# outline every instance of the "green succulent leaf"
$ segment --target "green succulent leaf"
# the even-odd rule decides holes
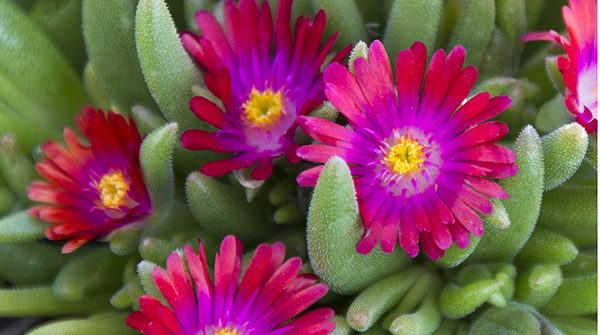
[[[455,267],[459,265],[467,259],[476,249],[482,237],[472,236],[468,247],[462,249],[455,245],[457,244],[452,244],[449,248],[445,250],[443,257],[434,262],[437,265],[444,268],[451,268]]]
[[[512,60],[513,67],[510,72],[515,72],[523,48],[523,44],[520,40],[522,36],[526,33],[527,29],[526,4],[526,0],[496,0],[496,21],[497,25],[502,31],[506,37],[509,46],[513,57]]]
[[[563,316],[553,316],[549,318],[552,325],[561,330],[564,334],[575,335],[597,335],[597,322],[595,318],[593,319],[587,318],[584,316],[577,316],[565,315]]]
[[[501,229],[494,226],[487,226],[486,231],[480,242],[478,247],[469,258],[469,262],[484,261],[511,261],[528,239],[536,224],[538,217],[542,198],[544,178],[544,166],[541,140],[535,129],[531,126],[526,126],[515,142],[516,165],[520,168],[517,175],[500,181],[500,185],[506,190],[510,198],[502,201],[511,221],[511,226],[506,229]]]
[[[191,212],[203,228],[221,238],[229,234],[235,235],[244,241],[253,242],[259,241],[266,236],[273,229],[273,225],[264,218],[261,210],[261,206],[258,202],[248,203],[242,191],[221,183],[212,178],[196,172],[189,175],[186,182],[186,195]]]
[[[53,293],[53,289],[49,286],[42,286],[40,287],[10,289],[0,289],[0,315],[16,317],[19,316],[50,316],[73,315],[80,315],[109,308],[108,300],[110,296],[103,294],[97,294],[89,297],[83,301],[73,302],[65,302],[56,297]]]
[[[331,335],[349,335],[354,333],[350,328],[344,317],[337,315],[333,317],[332,321],[334,321],[336,325],[335,330],[329,334]]]
[[[591,275],[578,277],[565,277],[562,284],[558,289],[556,293],[541,310],[550,314],[566,314],[571,315],[597,313],[597,272]]]
[[[165,2],[161,0],[139,0],[137,7],[135,21],[135,41],[141,68],[144,78],[153,97],[166,119],[178,123],[181,131],[193,128],[207,129],[206,125],[197,118],[189,109],[189,102],[193,95],[191,90],[192,86],[201,84],[201,76],[191,59],[182,46],[173,21]]]
[[[134,335],[139,333],[126,325],[125,320],[128,315],[127,313],[106,312],[101,314],[96,314],[84,319],[71,319],[51,322],[40,326],[28,333],[28,335],[52,335],[56,334],[67,335],[103,335],[107,334],[116,335]]]
[[[334,1],[328,0],[312,0],[312,6],[315,12],[323,9],[327,16],[327,23],[324,32],[325,39],[337,32],[340,33],[333,47],[339,50],[352,43],[362,40],[367,40],[367,35],[364,22],[361,14],[354,0],[338,0]]]
[[[581,164],[588,148],[588,136],[584,128],[576,122],[562,126],[550,134],[542,137],[542,142],[544,154],[545,172],[545,190],[550,190],[559,186],[574,175]]]
[[[325,164],[315,188],[309,210],[307,222],[307,234],[308,252],[311,265],[317,275],[335,292],[342,294],[351,294],[359,292],[373,282],[406,266],[411,260],[406,253],[398,249],[390,254],[384,254],[380,247],[376,247],[372,252],[366,255],[359,254],[356,250],[356,245],[362,237],[364,229],[359,217],[358,205],[356,199],[353,181],[348,166],[340,157],[333,157]]]
[[[429,335],[436,331],[441,323],[442,317],[437,302],[439,289],[433,288],[419,306],[415,312],[408,314],[402,314],[390,320],[386,328],[394,335],[410,335],[414,334],[423,335]],[[384,325],[387,324],[384,319]]]
[[[368,46],[365,42],[361,40],[356,43],[353,48],[349,56],[348,63],[348,68],[354,75],[354,61],[355,61],[359,58],[363,58],[368,60],[368,51],[369,47]]]
[[[551,264],[564,265],[574,260],[578,253],[577,247],[567,238],[559,234],[539,228],[533,232],[533,233],[518,255],[515,260],[519,264],[535,263],[542,264]]]
[[[548,75],[552,82],[554,86],[560,94],[564,94],[566,90],[566,85],[565,85],[563,76],[559,69],[558,70],[557,61],[559,56],[547,56],[545,62],[546,60],[546,68]]]
[[[468,0],[465,9],[459,17],[449,43],[449,48],[460,44],[468,51],[466,57],[466,64],[478,66],[481,61],[483,54],[492,38],[495,27],[496,6],[494,0]]]
[[[110,0],[106,1],[84,0],[82,8],[82,25],[86,48],[89,60],[101,88],[111,102],[116,105],[121,112],[128,112],[133,105],[139,104],[151,109],[156,108],[153,100],[144,81],[136,50],[135,31],[135,13],[137,0]]]
[[[383,41],[389,54],[394,58],[401,50],[410,48],[414,42],[419,41],[424,43],[430,55],[432,55],[443,5],[443,0],[415,0],[411,1],[395,0],[392,5],[389,15],[388,22],[384,36]]]
[[[527,305],[523,305],[518,303],[512,302],[505,308],[500,308],[494,307],[489,309],[478,318],[473,324],[469,334],[474,335],[494,334],[501,335],[526,334],[551,335],[562,335],[562,332],[552,326],[543,316]]]
[[[81,0],[38,0],[30,11],[30,18],[43,29],[60,52],[77,72],[81,72],[84,66],[86,60],[86,56],[83,38],[81,32]]]
[[[164,126],[167,122],[163,117],[154,113],[140,105],[134,105],[131,110],[131,114],[141,134],[146,135],[152,132],[156,129]]]
[[[73,116],[87,102],[87,98],[77,74],[42,30],[27,17],[23,12],[8,1],[0,1],[0,28],[1,34],[0,43],[0,99],[26,120],[36,122],[42,122],[49,126],[59,127],[73,123]]]
[[[74,257],[70,255],[62,255],[59,247],[45,243],[33,242],[23,242],[21,243],[0,243],[0,277],[14,285],[21,285],[25,286],[49,284],[61,268]]]
[[[110,293],[115,291],[121,283],[121,273],[125,265],[126,258],[115,255],[107,248],[100,248],[102,249],[91,250],[67,263],[60,271],[57,275],[53,283],[53,291],[55,295],[63,301],[72,302],[86,301],[91,297],[100,293]]]
[[[172,160],[173,150],[177,139],[178,127],[177,123],[170,123],[154,131],[145,138],[140,148],[140,164],[146,186],[152,203],[153,211],[158,215],[163,215],[168,209],[174,196],[174,176]]]
[[[362,332],[372,327],[379,319],[382,315],[390,310],[399,303],[401,299],[413,285],[417,279],[424,271],[420,268],[410,268],[397,274],[387,277],[376,282],[369,286],[356,297],[348,309],[346,317],[349,325],[356,330]]]
[[[0,172],[4,177],[7,183],[15,195],[24,203],[28,202],[27,192],[26,190],[30,183],[37,177],[37,173],[35,172],[33,163],[19,148],[15,137],[10,134],[6,134],[0,137]]]
[[[597,236],[597,191],[596,186],[588,185],[572,185],[566,184],[548,192],[545,192],[539,219],[539,227],[556,232],[566,237],[575,243],[579,247],[590,246],[596,244]]]
[[[31,241],[44,238],[44,232],[48,226],[47,224],[40,220],[31,217],[25,210],[5,217],[0,220],[0,243],[9,243]]]
[[[549,133],[567,123],[572,118],[564,103],[564,97],[560,94],[556,94],[553,98],[545,102],[540,108],[535,120],[535,126],[542,132]]]
[[[549,264],[547,265],[536,265],[519,275],[516,285],[515,300],[519,301],[537,308],[545,305],[556,293],[564,278],[558,265]]]
[[[166,304],[166,300],[156,285],[152,278],[152,274],[157,265],[153,263],[148,261],[142,260],[137,266],[137,271],[139,280],[142,285],[144,292],[154,297],[160,301],[164,304]]]

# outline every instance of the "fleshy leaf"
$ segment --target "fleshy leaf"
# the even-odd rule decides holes
[[[484,313],[473,323],[470,334],[492,334],[501,335],[524,334],[555,335],[562,335],[562,332],[553,327],[543,316],[527,305],[512,302],[505,308],[501,308],[493,307],[489,309]]]
[[[516,165],[520,168],[516,176],[501,180],[499,184],[506,190],[510,198],[502,201],[511,221],[511,226],[507,229],[502,229],[489,225],[485,227],[486,231],[480,242],[478,247],[470,257],[468,262],[487,261],[511,261],[528,239],[536,224],[539,214],[542,197],[544,178],[544,166],[541,140],[535,129],[531,126],[527,126],[522,131],[515,143]]]
[[[337,315],[333,317],[332,322],[333,320],[336,324],[335,330],[332,332],[328,334],[332,335],[349,335],[353,333],[349,327],[344,317]]]
[[[49,126],[59,127],[73,123],[73,116],[88,101],[78,76],[42,30],[27,17],[23,12],[8,1],[0,1],[0,29],[3,33],[0,42],[0,101],[4,101],[10,108],[18,113],[25,119],[35,122],[42,122]]]
[[[98,249],[90,251],[74,259],[64,266],[57,275],[53,283],[53,291],[55,295],[64,301],[73,302],[86,301],[92,296],[100,292],[112,293],[118,288],[121,282],[121,273],[125,264],[126,258],[115,255],[107,248]]]
[[[545,61],[546,63],[546,68],[548,75],[554,86],[561,94],[564,94],[566,90],[566,85],[565,85],[562,73],[559,70],[557,64],[557,60],[559,56],[548,56]]]
[[[549,318],[549,320],[553,326],[557,328],[566,334],[575,335],[598,335],[597,326],[597,322],[594,318],[593,320],[584,316],[577,316],[565,315],[563,316],[553,316]]]
[[[535,263],[564,265],[574,260],[578,254],[578,250],[572,241],[562,235],[542,229],[536,229],[527,242],[516,257],[515,262],[519,264]]]
[[[142,260],[137,266],[138,277],[146,294],[148,294],[158,299],[164,304],[166,304],[166,301],[162,294],[156,285],[152,278],[152,274],[154,269],[157,265],[153,263],[148,261]]]
[[[368,60],[368,46],[365,42],[361,40],[356,43],[353,48],[349,56],[348,63],[348,68],[354,75],[354,61],[359,58],[363,58]]]
[[[221,238],[229,234],[235,235],[244,241],[251,242],[259,241],[266,236],[273,229],[273,225],[266,220],[261,210],[261,206],[258,202],[248,203],[242,191],[221,183],[200,173],[196,172],[189,175],[186,182],[186,195],[191,212],[203,228]]]
[[[14,285],[18,285],[29,286],[34,285],[49,284],[65,263],[73,259],[73,255],[63,255],[57,246],[36,242],[25,242],[23,243],[0,243],[0,278],[6,280]]]
[[[479,65],[484,52],[486,48],[491,40],[495,25],[495,0],[468,0],[466,7],[458,19],[449,43],[450,48],[456,45],[462,45],[467,51],[466,64],[471,65]]]
[[[0,170],[6,181],[9,186],[22,202],[28,202],[28,199],[26,189],[29,185],[37,176],[33,163],[20,149],[17,144],[16,139],[12,134],[6,134],[0,137]]]
[[[398,248],[390,254],[384,254],[380,247],[376,247],[372,252],[366,255],[359,254],[356,250],[356,245],[361,238],[364,230],[359,214],[352,177],[349,169],[345,162],[339,157],[333,157],[325,164],[315,188],[309,210],[307,225],[308,254],[312,267],[317,275],[335,292],[342,294],[351,294],[359,292],[373,282],[406,266],[411,260],[408,255]]]
[[[201,76],[191,59],[184,49],[180,41],[166,3],[161,0],[139,0],[137,7],[135,21],[135,41],[141,68],[146,82],[154,99],[167,119],[178,123],[181,131],[193,128],[207,129],[205,125],[189,110],[189,102],[193,95],[191,90],[192,86],[201,83]]]
[[[104,309],[109,308],[109,296],[105,294],[95,294],[80,302],[64,302],[55,296],[51,287],[47,286],[12,289],[0,289],[0,316],[47,316],[78,315],[87,314],[91,312]]]
[[[419,41],[423,42],[428,50],[433,50],[435,40],[441,15],[443,4],[443,0],[415,0],[409,1],[399,0],[395,0],[392,5],[389,15],[388,21],[383,41],[389,54],[396,56],[401,50],[410,48],[414,42]]]
[[[591,314],[597,312],[597,272],[591,275],[578,277],[565,277],[562,284],[558,289],[556,293],[552,298],[541,310],[551,314],[566,314],[570,315],[583,314]]]
[[[549,133],[572,120],[572,116],[567,109],[564,102],[564,97],[560,94],[556,94],[553,98],[545,102],[540,108],[535,121],[535,126],[542,132]]]
[[[174,196],[174,176],[172,160],[173,149],[177,140],[178,126],[176,123],[170,123],[154,131],[144,139],[140,149],[140,164],[143,174],[145,184],[151,199],[153,210],[156,215],[163,215],[168,208]]]
[[[137,0],[107,1],[84,0],[82,8],[82,25],[87,53],[91,65],[101,88],[112,103],[116,105],[121,112],[127,112],[134,104],[140,104],[151,109],[156,108],[153,100],[144,81],[136,50],[134,21]]]
[[[515,300],[525,303],[537,308],[545,305],[555,294],[561,284],[562,284],[563,278],[560,268],[556,265],[536,265],[521,274],[520,274],[516,283]]]
[[[563,126],[542,138],[542,142],[544,154],[545,170],[545,191],[550,190],[559,186],[574,175],[581,164],[588,148],[588,136],[584,128],[576,122]]]
[[[8,243],[30,241],[44,238],[44,232],[48,225],[41,221],[28,215],[26,211],[22,211],[5,217],[0,220],[0,243]]]
[[[50,335],[54,334],[69,335],[102,335],[106,334],[121,335],[134,335],[139,333],[126,325],[125,320],[128,314],[124,313],[107,312],[100,314],[96,314],[84,319],[74,319],[55,321],[42,325],[27,333],[30,335]]]
[[[516,67],[519,63],[519,59],[523,48],[523,44],[520,40],[527,30],[526,5],[525,0],[496,0],[496,21],[497,25],[502,31],[506,37],[509,46],[513,57],[511,63],[515,66],[510,70],[514,72],[517,70]]]
[[[346,317],[350,326],[354,329],[361,332],[371,328],[379,319],[382,315],[390,310],[399,303],[401,299],[411,287],[417,279],[424,271],[420,268],[410,268],[397,274],[387,277],[376,282],[369,286],[356,297],[348,309]]]
[[[565,184],[549,192],[545,192],[539,219],[539,227],[556,232],[572,240],[579,248],[596,244],[597,234],[597,191],[596,186],[586,185],[573,185]]]
[[[323,9],[327,16],[327,22],[324,35],[329,36],[336,32],[340,33],[334,45],[334,49],[340,50],[350,44],[360,40],[367,40],[367,35],[364,22],[354,0],[338,0],[334,1],[326,0],[312,0],[313,9],[317,12],[318,10]]]

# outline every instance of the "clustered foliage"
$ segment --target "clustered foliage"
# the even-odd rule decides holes
[[[572,120],[557,89],[562,85],[555,58],[565,51],[546,43],[521,44],[520,39],[527,31],[566,30],[560,15],[561,0],[295,0],[291,17],[325,11],[327,16],[326,36],[340,32],[333,49],[337,51],[350,43],[380,39],[391,56],[421,40],[431,50],[462,44],[467,51],[466,65],[475,65],[480,70],[474,91],[511,96],[512,106],[497,118],[507,123],[510,131],[501,144],[514,150],[519,174],[499,182],[511,198],[493,201],[494,211],[484,218],[485,235],[473,237],[466,250],[451,246],[443,258],[433,262],[422,253],[413,259],[399,248],[387,255],[378,247],[366,256],[356,252],[356,245],[364,234],[349,166],[339,157],[327,161],[315,189],[298,187],[295,177],[310,164],[291,165],[283,159],[276,161],[273,176],[260,186],[242,175],[211,178],[197,172],[201,165],[222,156],[209,151],[195,152],[182,149],[179,138],[186,129],[211,129],[189,111],[190,98],[199,95],[220,104],[205,87],[202,72],[180,43],[179,33],[185,29],[197,32],[193,13],[208,9],[222,19],[223,0],[124,0],[120,1],[74,0],[0,0],[0,215],[5,216],[0,221],[0,317],[34,316],[54,319],[11,320],[6,327],[16,334],[31,328],[30,334],[136,334],[124,324],[126,316],[139,308],[138,297],[146,293],[163,299],[151,277],[154,266],[164,267],[168,255],[188,244],[196,250],[201,237],[210,267],[222,238],[231,233],[242,240],[247,251],[262,243],[285,242],[288,256],[300,256],[305,272],[315,273],[331,290],[319,303],[334,308],[337,328],[332,334],[570,334],[596,334],[597,292],[597,138]],[[43,237],[47,224],[29,216],[25,210],[32,205],[25,191],[31,181],[40,179],[33,165],[43,159],[39,145],[49,139],[60,141],[63,126],[74,127],[74,117],[85,103],[133,117],[144,139],[140,151],[140,163],[154,212],[145,229],[120,231],[108,237],[108,242],[92,241],[71,254],[60,254],[62,242],[49,242]],[[327,101],[311,112],[310,116],[336,120],[338,113]],[[364,44],[358,44],[349,61],[364,55]],[[297,142],[311,142],[300,130],[296,135]]]

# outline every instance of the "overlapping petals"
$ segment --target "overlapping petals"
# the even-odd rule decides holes
[[[90,144],[83,145],[71,129],[65,127],[64,134],[65,147],[51,141],[44,143],[41,148],[46,157],[42,162],[36,164],[36,170],[47,181],[33,181],[27,190],[28,196],[31,200],[46,203],[29,208],[28,213],[32,216],[54,224],[45,231],[46,237],[51,240],[70,239],[62,249],[64,253],[71,252],[91,239],[108,235],[118,229],[142,222],[151,214],[152,209],[148,193],[144,185],[139,163],[140,135],[131,117],[128,124],[123,116],[109,111],[107,116],[101,110],[97,111],[87,105],[76,118],[77,127]]]
[[[521,38],[523,42],[535,40],[546,40],[561,44],[567,53],[567,57],[562,56],[558,58],[557,63],[559,70],[562,74],[567,90],[565,94],[565,103],[570,112],[576,116],[576,121],[582,125],[590,133],[597,133],[598,106],[597,95],[598,62],[597,45],[598,41],[597,30],[597,0],[569,0],[570,7],[564,6],[562,12],[566,27],[570,36],[570,40],[554,31],[546,32],[535,32],[527,34]]]
[[[283,244],[277,243],[271,246],[264,244],[259,245],[242,276],[242,246],[240,241],[232,236],[227,236],[221,244],[220,251],[216,256],[213,280],[208,269],[204,249],[201,242],[197,255],[189,245],[184,248],[184,256],[174,252],[168,257],[166,270],[155,268],[152,278],[171,307],[165,306],[152,296],[145,295],[139,298],[141,310],[130,315],[126,321],[129,326],[146,334],[204,335],[213,334],[257,335],[306,335],[327,334],[335,329],[335,323],[331,321],[334,311],[328,308],[318,308],[289,321],[318,300],[329,290],[325,284],[316,284],[317,277],[307,274],[299,274],[302,263],[297,257],[284,262],[285,248]]]
[[[198,36],[192,33],[182,33],[182,43],[205,71],[205,82],[210,91],[222,101],[224,110],[204,97],[194,97],[190,103],[191,110],[200,119],[219,129],[216,133],[197,130],[187,130],[181,138],[182,146],[192,150],[207,150],[235,154],[232,158],[207,163],[200,170],[208,176],[220,176],[232,171],[255,166],[250,176],[256,180],[264,180],[272,174],[273,159],[283,154],[293,163],[300,161],[295,153],[297,146],[293,141],[294,131],[297,125],[296,116],[306,114],[324,100],[321,67],[336,38],[337,34],[328,39],[321,49],[321,39],[326,22],[325,13],[320,11],[312,22],[309,17],[298,17],[293,36],[290,26],[292,0],[280,0],[274,23],[269,3],[265,1],[259,8],[255,0],[240,0],[238,6],[231,0],[227,0],[224,6],[224,30],[211,12],[203,11],[196,14],[196,20],[202,35]],[[334,58],[334,63],[346,56],[351,48],[347,48]]]
[[[481,93],[464,102],[476,81],[477,71],[472,65],[464,68],[465,50],[459,45],[446,56],[443,50],[437,50],[426,68],[426,47],[419,42],[398,54],[395,79],[396,91],[389,59],[380,41],[371,43],[367,59],[359,58],[354,63],[355,75],[339,64],[331,64],[324,72],[325,95],[346,118],[351,128],[344,127],[329,121],[304,116],[299,118],[300,125],[305,132],[321,143],[300,147],[297,153],[302,159],[322,163],[334,156],[340,156],[349,164],[354,180],[359,206],[365,229],[363,237],[356,247],[359,253],[368,253],[380,242],[383,251],[390,253],[399,240],[401,247],[414,258],[419,252],[419,243],[430,258],[440,258],[453,241],[460,248],[466,248],[470,241],[470,233],[480,237],[484,232],[481,219],[477,212],[487,215],[494,209],[488,198],[508,198],[507,193],[490,178],[506,178],[516,174],[515,155],[511,150],[494,144],[507,134],[507,126],[502,122],[488,121],[509,107],[511,102],[507,96],[490,97],[488,92]],[[301,186],[314,186],[323,166],[318,166],[302,173],[297,179]]]

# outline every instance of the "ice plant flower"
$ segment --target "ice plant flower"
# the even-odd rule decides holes
[[[107,116],[103,111],[86,106],[81,113],[75,117],[77,127],[90,144],[83,145],[71,129],[65,128],[63,133],[66,148],[51,140],[41,146],[45,159],[35,165],[36,171],[48,181],[33,181],[27,189],[28,196],[31,200],[46,203],[29,208],[28,213],[32,216],[54,224],[45,231],[46,237],[51,240],[70,239],[62,248],[63,253],[72,252],[91,239],[106,236],[124,227],[132,228],[143,222],[152,212],[149,196],[144,184],[139,162],[140,136],[135,124],[130,117],[129,125],[124,117],[109,111]]]
[[[331,64],[324,72],[325,93],[330,102],[346,117],[351,129],[328,121],[309,117],[298,118],[301,128],[321,144],[306,145],[298,149],[298,155],[305,160],[322,163],[337,155],[348,163],[353,176],[359,208],[365,228],[363,237],[357,245],[357,252],[369,253],[380,241],[383,252],[392,252],[399,238],[401,247],[414,258],[419,252],[419,242],[428,256],[434,260],[441,257],[453,241],[461,248],[467,247],[470,241],[470,233],[480,237],[484,232],[481,218],[476,212],[489,215],[494,207],[486,196],[494,198],[508,198],[507,193],[490,178],[505,178],[516,174],[515,155],[511,150],[494,144],[507,134],[507,126],[500,121],[483,122],[494,117],[509,107],[512,100],[505,96],[490,97],[488,92],[480,93],[463,103],[476,81],[477,71],[472,65],[462,69],[466,50],[460,46],[455,47],[447,57],[442,49],[435,52],[426,70],[427,51],[423,43],[417,41],[409,50],[403,50],[398,54],[396,70],[397,96],[394,87],[390,62],[381,42],[375,41],[369,46],[368,59],[358,58],[354,63],[355,75],[338,64]],[[305,171],[297,177],[301,186],[315,185],[323,165]]]
[[[298,146],[293,141],[294,132],[297,126],[296,117],[307,113],[324,100],[321,68],[338,34],[335,34],[320,48],[322,34],[326,21],[325,13],[321,10],[312,22],[309,17],[298,17],[293,37],[290,26],[292,0],[279,0],[275,21],[272,17],[269,2],[265,1],[258,7],[256,0],[240,0],[238,6],[231,0],[224,3],[225,32],[211,12],[201,11],[195,15],[202,37],[189,32],[181,35],[182,43],[205,71],[206,86],[224,103],[225,111],[204,97],[196,96],[190,101],[190,108],[195,115],[218,129],[216,133],[193,129],[184,132],[181,138],[182,147],[192,150],[207,150],[235,154],[232,158],[208,162],[201,168],[201,172],[209,176],[220,176],[232,171],[251,167],[256,164],[250,175],[253,180],[264,180],[272,174],[273,159],[284,154],[290,162],[296,163],[300,160],[295,153]],[[350,50],[350,46],[333,58],[332,63],[345,57]]]
[[[523,42],[535,40],[549,40],[562,45],[567,53],[567,57],[562,56],[557,59],[557,67],[562,74],[567,91],[565,93],[565,103],[570,112],[576,116],[576,121],[582,125],[589,133],[597,133],[598,105],[598,97],[597,80],[598,76],[597,31],[597,0],[569,0],[570,7],[564,6],[562,10],[563,17],[569,34],[570,40],[554,31],[528,33],[521,38]]]
[[[168,257],[166,271],[156,266],[151,277],[170,306],[165,306],[152,296],[146,295],[139,298],[141,310],[132,313],[127,319],[127,325],[146,334],[206,335],[305,335],[328,334],[335,329],[335,323],[331,321],[334,313],[330,308],[318,308],[290,321],[294,317],[319,300],[328,290],[327,285],[321,283],[315,284],[317,278],[311,274],[298,274],[303,262],[297,257],[290,259],[284,263],[285,247],[281,242],[271,246],[264,244],[259,245],[254,253],[244,274],[242,276],[242,244],[236,237],[230,235],[225,238],[220,247],[220,252],[216,255],[213,280],[207,267],[205,251],[201,242],[197,255],[190,246],[185,246],[182,255],[176,252]]]

